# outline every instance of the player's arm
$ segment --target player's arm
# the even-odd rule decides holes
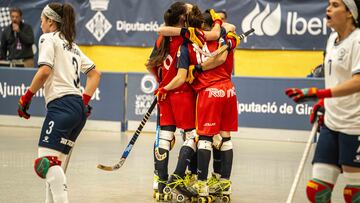
[[[171,90],[175,89],[185,83],[187,75],[188,70],[184,68],[179,68],[176,76],[164,87],[167,91],[171,91]]]
[[[52,71],[51,67],[47,65],[41,65],[38,70],[33,79],[29,88],[25,93],[25,94],[20,97],[18,103],[18,115],[23,118],[28,119],[30,118],[30,114],[26,112],[29,108],[31,101],[32,98],[35,94],[44,84],[50,75]]]
[[[92,96],[96,90],[100,82],[101,74],[101,72],[94,68],[95,69],[90,70],[86,75],[87,77],[86,81],[86,85],[83,93],[87,95]]]

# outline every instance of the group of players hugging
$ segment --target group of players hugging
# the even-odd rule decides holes
[[[165,25],[159,29],[159,35],[147,64],[147,68],[156,78],[159,84],[158,88],[155,92],[158,100],[158,126],[159,139],[158,143],[154,148],[155,173],[154,178],[154,198],[158,201],[171,201],[212,202],[219,198],[223,202],[230,202],[231,186],[230,178],[233,158],[233,147],[230,135],[230,131],[237,131],[238,121],[236,92],[232,80],[234,49],[240,42],[240,38],[235,34],[235,26],[227,23],[223,23],[219,15],[211,8],[202,13],[196,5],[182,2],[174,2],[164,14]],[[168,172],[169,152],[173,146],[175,138],[174,134],[177,128],[182,129],[184,142],[180,150],[175,171],[170,176]],[[213,152],[213,171],[209,179],[208,174],[211,152]],[[216,49],[218,54],[211,57],[204,53],[215,53]],[[223,51],[219,52],[221,46]]]

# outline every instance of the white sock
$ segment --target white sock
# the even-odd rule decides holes
[[[45,203],[54,203],[52,194],[50,188],[50,186],[48,182],[45,182],[46,186],[46,190]]]
[[[51,167],[50,167],[47,173],[46,178],[46,182],[50,185],[50,189],[53,197],[54,203],[68,203],[68,195],[66,183],[66,178],[62,168],[60,166],[56,165]]]

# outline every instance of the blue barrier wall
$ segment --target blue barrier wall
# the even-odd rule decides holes
[[[306,130],[310,129],[309,116],[312,107],[312,103],[296,104],[284,95],[284,89],[291,87],[323,87],[325,82],[321,79],[264,78],[244,77],[234,77],[233,82],[236,88],[238,102],[239,118],[239,127],[275,128],[284,129],[289,129]],[[90,119],[96,120],[119,121],[123,123],[127,121],[140,121],[146,113],[154,98],[153,91],[157,88],[157,84],[154,78],[150,74],[136,73],[103,73],[100,85],[96,91],[92,99],[91,104],[94,108]],[[17,103],[19,96],[25,92],[37,69],[5,68],[0,68],[0,114],[11,115],[17,115]],[[39,91],[33,100],[29,112],[35,116],[45,116],[44,101],[42,91]],[[156,121],[156,108],[150,121]],[[82,77],[82,84],[85,84],[85,77]]]
[[[94,107],[90,119],[92,120],[96,120],[119,121],[124,122],[125,106],[125,73],[103,73],[100,84],[91,100],[90,105]],[[4,68],[0,67],[0,114],[11,115],[17,115],[17,105],[19,97],[24,94],[37,70],[38,69]],[[42,88],[33,99],[29,111],[30,114],[34,116],[44,116],[46,113],[44,98],[43,99]],[[82,89],[85,84],[86,77],[82,74],[81,79]]]

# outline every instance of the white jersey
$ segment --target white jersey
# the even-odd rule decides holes
[[[41,36],[39,42],[39,52],[38,63],[39,67],[42,65],[46,65],[52,68],[52,73],[48,78],[44,85],[44,93],[46,106],[51,100],[62,97],[66,95],[81,95],[80,86],[80,71],[86,74],[91,70],[95,68],[94,64],[88,57],[83,54],[77,45],[73,42],[72,48],[69,47],[67,42],[64,37],[60,37],[60,32],[54,32],[50,33],[46,33]]]
[[[325,84],[326,88],[331,88],[346,81],[351,79],[354,74],[360,74],[360,29],[356,28],[349,36],[337,44],[335,41],[338,35],[336,32],[330,34],[327,44],[325,62]],[[356,135],[360,135],[360,92],[346,96],[333,98],[325,98],[325,124],[332,130],[348,134]]]

